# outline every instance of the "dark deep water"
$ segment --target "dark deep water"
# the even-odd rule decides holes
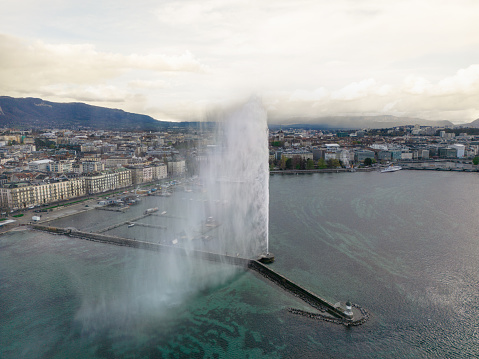
[[[479,307],[477,303],[479,276],[479,208],[479,177],[472,173],[401,171],[396,173],[361,173],[272,176],[270,180],[270,250],[277,256],[273,268],[332,302],[349,299],[370,310],[371,318],[364,326],[349,328],[296,316],[286,311],[288,307],[307,309],[306,305],[253,273],[239,271],[225,265],[186,258],[170,258],[165,255],[29,231],[11,232],[0,237],[0,358],[304,358],[479,358]],[[177,193],[169,198],[147,198],[142,205],[125,214],[92,210],[83,215],[57,221],[57,225],[96,230],[118,222],[118,216],[134,217],[153,204],[174,214],[186,214],[183,203],[194,203],[194,194]],[[109,233],[154,238],[170,235],[154,229],[119,227]]]

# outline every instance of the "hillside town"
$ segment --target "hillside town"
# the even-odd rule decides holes
[[[3,216],[16,211],[35,208],[132,187],[136,188],[144,184],[198,174],[199,163],[207,158],[207,154],[215,144],[215,129],[173,128],[163,132],[120,132],[82,129],[77,131],[56,129],[38,131],[28,130],[2,129],[0,136],[0,205]],[[447,129],[419,126],[404,126],[385,130],[329,131],[284,128],[269,131],[270,154],[270,171],[318,171],[330,169],[340,169],[371,168],[392,163],[401,163],[404,168],[476,171],[479,149],[479,135]]]

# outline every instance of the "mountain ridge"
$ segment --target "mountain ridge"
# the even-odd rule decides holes
[[[62,103],[48,101],[38,98],[31,97],[23,98],[17,98],[6,96],[0,96],[0,126],[23,128],[38,128],[42,129],[49,128],[83,128],[113,130],[163,130],[174,127],[198,126],[199,121],[170,122],[157,120],[150,116],[127,112],[122,110],[90,105],[79,102]],[[442,127],[455,126],[450,121],[434,121],[411,117],[398,117],[390,115],[379,115],[377,116],[344,116],[269,118],[269,127],[300,127],[315,129],[341,129],[388,128],[409,125],[434,126]],[[461,124],[465,127],[479,127],[479,118],[469,124]]]
[[[24,98],[15,98],[7,96],[0,96],[0,125],[7,126],[25,128],[81,128],[104,129],[131,130],[157,130],[167,128],[171,126],[171,122],[159,121],[149,116],[126,112],[122,110],[90,105],[79,102],[64,103],[52,102],[37,98],[30,97]]]
[[[374,128],[388,128],[407,125],[436,126],[441,127],[454,126],[454,124],[449,121],[442,120],[438,121],[434,121],[411,117],[398,117],[390,115],[379,115],[377,116],[337,116],[315,117],[298,117],[281,120],[277,120],[277,124],[275,121],[275,126],[280,124],[281,122],[283,127],[299,126],[299,125],[307,127],[309,126],[326,129],[351,129]]]

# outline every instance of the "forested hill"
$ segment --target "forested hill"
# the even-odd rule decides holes
[[[15,98],[4,96],[0,96],[0,126],[4,127],[27,128],[70,128],[74,129],[83,128],[114,130],[159,130],[179,125],[175,123],[156,120],[150,116],[131,113],[120,110],[88,105],[83,103],[60,103],[45,101],[38,98]]]

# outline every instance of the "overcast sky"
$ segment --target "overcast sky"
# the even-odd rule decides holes
[[[50,101],[69,102],[76,101],[150,115],[158,120],[203,120],[217,109],[255,95],[260,97],[267,108],[271,123],[287,117],[346,115],[395,115],[437,120],[445,119],[457,123],[469,122],[479,117],[479,0],[443,0],[299,0],[291,1],[183,0],[179,1],[119,0],[0,0],[0,95],[19,97],[39,97]]]

